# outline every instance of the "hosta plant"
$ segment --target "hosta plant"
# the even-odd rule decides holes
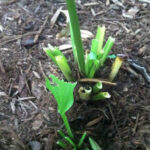
[[[63,120],[65,126],[67,131],[68,135],[66,135],[60,130],[58,130],[59,135],[62,137],[62,140],[58,140],[57,143],[58,145],[64,149],[67,149],[69,143],[70,147],[71,145],[73,150],[89,150],[88,148],[84,148],[83,145],[85,139],[87,135],[86,132],[84,132],[79,140],[75,138],[75,137],[72,131],[68,120],[66,114],[66,112],[70,109],[74,102],[73,92],[76,85],[76,83],[63,82],[65,81],[59,79],[53,75],[50,75],[50,77],[53,81],[53,85],[51,82],[47,77],[46,80],[46,86],[49,91],[51,91],[57,103],[58,108],[58,112]],[[94,146],[94,145],[96,146],[95,142],[90,138],[89,139],[90,143],[93,150],[101,150],[99,149],[95,149]]]
[[[103,66],[106,60],[113,45],[114,45],[115,39],[111,37],[109,37],[104,46],[105,29],[106,30],[104,26],[101,27],[99,26],[98,25],[96,37],[92,40],[91,49],[89,53],[85,55],[84,52],[83,45],[81,37],[79,22],[76,10],[75,0],[66,0],[69,16],[69,22],[71,39],[73,52],[75,62],[76,61],[77,62],[80,73],[84,76],[89,78],[93,78],[95,74],[95,73],[99,68]],[[68,81],[74,81],[74,78],[66,57],[63,54],[58,48],[51,46],[43,49],[50,58],[60,69]],[[116,76],[116,74],[110,75],[110,80]],[[114,66],[113,69],[115,69]],[[112,73],[114,72],[113,70]]]

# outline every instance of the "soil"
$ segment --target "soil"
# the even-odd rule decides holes
[[[58,9],[66,10],[66,5],[64,0],[4,0],[0,0],[0,24],[1,28],[0,33],[0,150],[41,150],[60,150],[61,148],[56,145],[56,141],[60,138],[57,134],[57,130],[61,129],[65,131],[62,120],[57,112],[56,102],[50,92],[48,92],[45,86],[45,77],[52,73],[63,80],[63,75],[43,51],[43,47],[46,47],[48,43],[54,46],[59,46],[64,44],[68,44],[70,40],[69,36],[58,38],[56,36],[66,25],[66,17],[61,13],[56,20],[51,20]],[[114,37],[116,41],[111,53],[125,56],[125,60],[115,80],[116,86],[104,85],[104,90],[108,90],[111,95],[110,99],[97,102],[82,101],[76,98],[72,108],[67,115],[74,133],[77,138],[85,131],[91,137],[101,146],[103,150],[150,150],[150,82],[149,78],[150,72],[150,3],[143,0],[138,1],[130,0],[121,0],[120,2],[116,0],[109,0],[105,1],[91,0],[83,1],[77,0],[77,5],[78,13],[80,21],[81,29],[87,30],[91,32],[95,35],[96,31],[98,25],[105,25],[107,30],[105,40],[110,36]],[[76,66],[73,62],[72,52],[69,48],[62,51],[69,60],[76,75]],[[106,67],[102,68],[96,77],[104,79],[107,79],[107,75],[102,73],[108,66],[110,69],[113,60],[108,60]],[[84,47],[87,51],[90,47],[92,37],[84,40]],[[139,66],[143,67],[147,73],[146,74],[133,65],[133,62]],[[88,139],[86,139],[84,144],[88,146]],[[32,147],[39,144],[38,148]],[[76,91],[74,96],[77,97]]]

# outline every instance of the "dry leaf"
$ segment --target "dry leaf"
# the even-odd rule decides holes
[[[135,17],[135,16],[139,10],[137,7],[132,7],[134,8],[130,8],[127,12],[123,12],[123,17],[130,18],[131,18],[131,19]]]
[[[36,116],[35,120],[32,124],[32,128],[33,130],[37,130],[41,127],[43,123],[42,116],[41,114],[40,114]]]
[[[3,32],[3,27],[4,26],[0,25],[0,31]]]
[[[91,31],[85,30],[81,30],[81,35],[82,39],[94,38],[92,37],[94,37],[93,33],[89,32]]]
[[[72,47],[72,45],[70,44],[64,44],[59,46],[59,50],[64,50],[73,48]]]

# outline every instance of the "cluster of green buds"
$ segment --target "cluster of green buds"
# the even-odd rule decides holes
[[[83,87],[81,86],[78,91],[79,97],[81,100],[86,100],[86,101],[90,100],[92,101],[96,101],[109,98],[112,96],[107,92],[103,92],[99,91],[103,88],[102,82],[97,82],[93,87],[87,86],[89,87]]]

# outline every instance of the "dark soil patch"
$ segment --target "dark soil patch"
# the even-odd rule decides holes
[[[31,142],[38,141],[41,145],[43,150],[59,150],[55,143],[58,138],[57,129],[62,128],[62,121],[57,111],[56,104],[51,94],[46,90],[44,77],[52,73],[62,79],[63,75],[44,53],[43,48],[49,43],[55,46],[59,46],[64,44],[68,44],[69,37],[56,39],[56,34],[60,32],[65,27],[65,18],[63,15],[59,17],[54,25],[51,24],[51,19],[57,9],[63,6],[63,10],[67,9],[63,0],[52,1],[36,0],[11,0],[13,1],[0,0],[0,24],[3,28],[3,31],[0,31],[0,150],[15,150],[30,149]],[[104,88],[110,92],[112,96],[109,100],[93,103],[76,100],[75,104],[68,114],[69,119],[72,127],[77,136],[85,131],[99,143],[104,150],[150,150],[150,84],[144,77],[141,72],[138,72],[135,68],[131,67],[128,60],[134,60],[136,64],[144,67],[150,75],[150,3],[136,2],[133,0],[127,0],[120,3],[113,1],[107,1],[89,0],[87,1],[77,1],[78,14],[80,19],[81,29],[90,30],[94,35],[96,32],[97,25],[105,25],[107,29],[106,37],[111,36],[116,38],[115,46],[113,48],[112,53],[126,55],[127,60],[124,63],[115,81],[118,85],[114,87],[104,85]],[[75,64],[71,63],[73,59],[70,49],[63,52],[68,57],[73,68],[76,68]],[[44,27],[37,41],[33,43],[38,32],[44,23]],[[91,38],[84,42],[87,50],[90,48]],[[135,13],[128,11],[132,8],[139,10]],[[107,78],[107,75],[101,76],[97,77]],[[75,75],[77,77],[76,69],[74,69]],[[108,66],[111,66],[111,62],[108,62]],[[89,122],[96,121],[91,125]]]

